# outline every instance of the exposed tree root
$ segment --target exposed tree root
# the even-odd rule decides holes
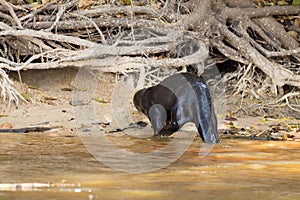
[[[18,105],[19,99],[20,99],[26,102],[26,101],[18,92],[13,86],[13,83],[9,78],[3,69],[0,68],[0,88],[1,94],[3,101],[8,100],[8,107],[10,107],[11,103],[12,102]]]
[[[200,74],[204,71],[204,63],[209,52],[212,60],[225,61],[230,59],[239,63],[238,71],[224,76],[224,81],[233,79],[237,81],[234,87],[229,86],[235,94],[239,94],[243,96],[251,96],[261,102],[261,109],[283,104],[295,111],[300,111],[297,105],[300,83],[300,72],[299,68],[300,56],[300,42],[299,20],[300,6],[280,6],[258,7],[251,1],[238,0],[234,1],[207,0],[173,1],[150,1],[146,3],[139,1],[128,4],[114,1],[105,5],[101,1],[80,0],[52,0],[45,4],[13,4],[8,1],[0,0],[0,45],[1,93],[4,98],[17,103],[17,91],[13,90],[10,82],[3,69],[15,71],[30,69],[44,69],[70,67],[91,67],[95,69],[127,75],[131,73],[139,73],[138,87],[156,83],[162,78],[161,72],[166,71],[165,75],[190,67]],[[282,90],[286,86],[293,87],[292,91]],[[288,21],[281,16],[289,16],[293,19]]]

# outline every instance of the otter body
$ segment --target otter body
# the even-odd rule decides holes
[[[154,130],[154,135],[168,136],[179,130],[185,123],[190,122],[195,123],[199,133],[204,142],[209,143],[218,143],[217,121],[208,87],[202,77],[199,77],[193,74],[187,73],[181,73],[169,76],[157,85],[137,91],[134,96],[133,103],[137,109],[148,117]]]

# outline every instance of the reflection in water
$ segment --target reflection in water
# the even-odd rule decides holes
[[[180,199],[298,199],[300,195],[299,185],[300,175],[300,142],[233,140],[225,139],[215,146],[209,155],[205,157],[199,157],[200,139],[196,139],[185,153],[176,161],[165,168],[150,173],[136,174],[130,174],[116,171],[105,166],[92,157],[85,148],[77,136],[71,137],[46,134],[0,134],[0,199],[41,199],[169,199],[173,198]],[[109,139],[122,148],[138,153],[140,148],[144,152],[154,151],[168,143],[170,139],[151,139],[136,138],[124,136],[110,136]],[[50,187],[33,187],[25,192],[20,190],[5,189],[4,186],[9,187],[16,183],[35,183],[50,184]]]

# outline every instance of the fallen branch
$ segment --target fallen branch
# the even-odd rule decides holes
[[[14,129],[15,128],[7,129],[0,129],[0,133],[22,133],[37,132],[43,132],[53,129],[53,127],[24,127],[26,128],[22,128]],[[55,128],[57,128],[56,126]]]
[[[69,36],[54,34],[49,32],[41,31],[37,31],[29,29],[24,29],[26,30],[10,30],[2,31],[0,32],[0,36],[10,36],[23,37],[27,37],[29,36],[34,38],[38,38],[42,39],[55,41],[60,42],[64,42],[77,45],[84,47],[91,47],[96,46],[96,43],[85,40],[78,38]]]
[[[299,14],[300,12],[300,6],[267,6],[269,7],[255,8],[248,8],[250,7],[244,8],[232,8],[226,7],[223,11],[229,20],[230,19],[236,19],[237,16],[241,16],[242,15],[247,16],[250,18],[256,18],[272,16],[277,15],[288,15]]]

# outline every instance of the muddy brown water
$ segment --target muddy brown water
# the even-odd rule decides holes
[[[93,157],[86,149],[78,136],[42,134],[11,134],[1,133],[0,148],[0,199],[80,199],[84,200],[105,199],[241,199],[282,199],[295,200],[300,198],[300,143],[284,141],[259,141],[235,139],[223,139],[219,144],[215,145],[212,151],[206,157],[199,157],[199,147],[201,143],[201,139],[195,139],[189,148],[179,159],[168,166],[152,172],[133,174],[114,170],[107,167]],[[130,144],[127,148],[137,151],[142,148],[154,148],[165,145],[166,140],[152,140],[140,138],[135,139],[124,135],[110,136],[114,142],[122,144]]]

